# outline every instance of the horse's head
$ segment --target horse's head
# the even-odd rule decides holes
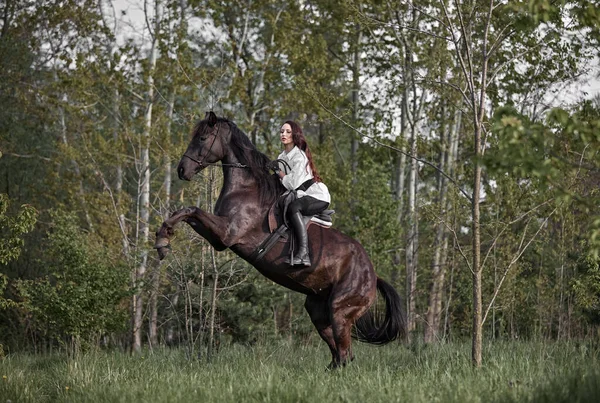
[[[229,132],[227,123],[219,120],[213,111],[206,113],[205,119],[201,121],[195,126],[192,139],[189,144],[187,149],[180,161],[177,168],[178,175],[180,179],[189,181],[195,174],[205,168],[210,164],[220,161],[225,157]]]

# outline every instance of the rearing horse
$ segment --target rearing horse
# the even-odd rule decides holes
[[[181,221],[186,222],[218,251],[228,248],[251,264],[262,274],[278,284],[306,295],[305,308],[321,337],[328,344],[332,357],[331,368],[342,366],[353,359],[351,348],[352,327],[355,326],[355,335],[361,341],[376,344],[384,344],[407,335],[401,299],[393,287],[376,276],[366,252],[360,243],[335,229],[312,225],[309,229],[309,249],[312,263],[310,267],[289,266],[283,262],[289,254],[289,243],[278,243],[258,261],[250,259],[253,253],[269,234],[268,211],[272,204],[285,190],[276,176],[270,174],[266,167],[269,159],[257,150],[244,133],[232,122],[209,112],[206,117],[195,126],[192,139],[177,168],[179,178],[188,181],[206,166],[221,161],[224,178],[224,183],[212,214],[195,207],[183,208],[165,220],[156,235],[156,248],[161,259],[166,255],[174,226]],[[380,318],[370,308],[377,298],[377,289],[384,298],[386,307],[384,316]]]

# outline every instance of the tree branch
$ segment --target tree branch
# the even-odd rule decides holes
[[[426,160],[413,156],[413,155],[395,147],[383,143],[374,137],[365,134],[350,124],[333,112],[326,107],[321,101],[322,100],[312,97],[323,109],[342,123],[349,128],[361,136],[371,140],[372,141],[381,146],[395,151],[405,155],[410,158],[427,165],[431,167],[445,177],[452,183],[453,183],[460,192],[471,202],[471,196],[464,190],[460,187],[455,179],[451,177],[438,167],[434,164]]]
[[[555,208],[548,216],[540,226],[536,232],[532,237],[522,249],[517,251],[517,256],[513,258],[504,272],[502,277],[486,310],[482,320],[482,326],[485,322],[487,317],[490,310],[493,305],[503,283],[511,267],[517,262],[545,225],[551,216],[556,212],[557,208]],[[521,248],[524,236],[523,237],[519,249]]]

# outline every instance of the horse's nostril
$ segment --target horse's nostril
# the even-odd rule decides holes
[[[184,170],[182,166],[179,166],[177,169],[178,175],[180,179],[183,179]]]

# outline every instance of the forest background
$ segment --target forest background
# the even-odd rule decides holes
[[[187,145],[192,126],[210,109],[234,121],[261,151],[274,159],[279,152],[279,128],[284,119],[295,119],[305,130],[319,169],[333,196],[334,226],[359,240],[369,253],[379,276],[389,281],[404,295],[411,338],[429,343],[472,338],[472,362],[481,364],[481,338],[558,340],[600,337],[600,97],[584,91],[598,72],[600,9],[596,1],[388,1],[384,0],[240,1],[155,0],[146,2],[6,0],[0,4],[0,266],[0,340],[2,352],[76,350],[99,346],[135,350],[166,345],[185,347],[190,354],[209,354],[232,343],[249,344],[283,338],[302,343],[318,337],[303,309],[303,297],[271,283],[230,252],[218,253],[182,224],[169,258],[160,263],[152,247],[154,231],[173,210],[193,204],[210,211],[220,188],[220,168],[205,169],[191,184],[176,180],[174,167]]]

